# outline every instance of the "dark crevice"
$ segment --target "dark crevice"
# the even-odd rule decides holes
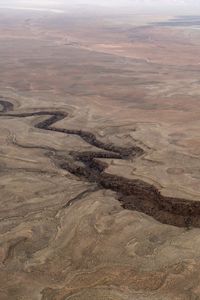
[[[144,154],[144,150],[138,146],[128,147],[122,147],[102,142],[96,138],[95,134],[85,131],[60,128],[53,127],[52,125],[68,116],[67,112],[53,111],[43,111],[27,113],[6,113],[14,108],[11,102],[1,100],[0,103],[3,108],[1,116],[17,117],[20,118],[35,116],[50,116],[43,121],[36,123],[35,127],[39,129],[63,133],[70,135],[77,135],[90,145],[100,149],[102,151],[71,151],[70,154],[73,160],[69,161],[64,157],[57,154],[59,152],[54,149],[54,156],[50,151],[45,154],[55,161],[58,167],[69,172],[78,177],[94,183],[100,188],[109,189],[117,193],[117,198],[121,203],[122,207],[126,209],[139,211],[153,217],[161,223],[182,227],[200,227],[200,202],[179,198],[163,196],[156,187],[141,180],[124,178],[124,177],[106,173],[107,164],[98,159],[127,159],[140,156]],[[84,192],[76,199],[72,199],[71,203],[88,193]],[[65,206],[68,207],[70,203]]]

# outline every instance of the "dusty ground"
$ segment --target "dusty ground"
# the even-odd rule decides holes
[[[67,117],[55,125],[59,127],[93,132],[103,142],[125,147],[139,146],[146,152],[143,156],[126,160],[106,159],[108,165],[107,172],[132,179],[140,179],[155,186],[163,195],[199,201],[200,191],[200,148],[199,69],[200,31],[187,28],[145,24],[159,21],[163,18],[141,16],[136,18],[105,15],[80,17],[73,14],[57,15],[40,12],[25,13],[1,9],[0,24],[0,97],[14,104],[14,113],[59,110],[69,113]],[[71,151],[83,151],[96,150],[78,137],[34,128],[34,124],[44,119],[41,115],[23,118],[1,116],[0,180],[1,199],[0,222],[1,237],[0,252],[0,299],[60,300],[69,299],[127,300],[156,299],[200,299],[200,260],[200,228],[181,228],[160,223],[153,218],[137,211],[124,210],[116,199],[114,192],[102,189],[96,190],[94,184],[75,176],[59,167],[47,154],[49,146],[68,158]],[[66,205],[75,198],[71,206]]]

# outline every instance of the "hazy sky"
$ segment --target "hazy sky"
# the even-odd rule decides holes
[[[67,6],[88,5],[95,5],[107,7],[111,7],[116,9],[122,7],[131,7],[134,9],[143,9],[146,11],[151,10],[160,11],[158,10],[165,11],[169,11],[173,12],[178,15],[180,10],[185,13],[189,13],[193,12],[196,15],[200,14],[200,0],[0,0],[0,7],[9,7],[28,8],[57,9],[62,9]]]

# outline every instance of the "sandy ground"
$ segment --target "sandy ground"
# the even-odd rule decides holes
[[[200,32],[187,28],[177,28],[147,25],[143,15],[133,22],[123,16],[89,17],[80,18],[73,14],[62,15],[33,12],[12,11],[2,10],[0,21],[0,97],[13,103],[15,113],[51,110],[62,110],[69,114],[67,118],[57,123],[57,127],[90,131],[104,142],[127,147],[137,145],[146,152],[136,160],[105,159],[108,164],[107,172],[132,179],[140,179],[157,187],[163,195],[199,201],[200,191],[200,150],[199,68]],[[1,239],[0,250],[0,299],[61,300],[67,299],[128,300],[200,299],[200,287],[199,257],[200,241],[198,228],[181,228],[160,223],[153,218],[137,211],[123,210],[113,191],[101,189],[95,192],[94,184],[81,179],[60,168],[46,154],[46,147],[52,147],[68,158],[71,151],[89,151],[92,147],[76,136],[65,136],[61,133],[44,131],[33,127],[42,117],[20,118],[1,116],[0,180],[1,199],[0,222]],[[62,208],[79,195],[83,195],[69,207]],[[148,22],[159,21],[152,16]]]

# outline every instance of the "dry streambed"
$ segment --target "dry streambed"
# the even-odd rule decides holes
[[[1,117],[6,116],[16,118],[24,118],[34,116],[44,116],[48,118],[35,124],[36,128],[49,131],[58,132],[69,135],[76,135],[83,139],[88,144],[100,149],[100,151],[87,151],[71,152],[72,161],[61,155],[53,148],[48,149],[47,155],[61,168],[73,174],[90,182],[95,182],[98,187],[112,190],[116,192],[116,197],[121,203],[123,208],[131,210],[137,210],[153,217],[160,222],[181,227],[200,227],[200,202],[177,198],[163,196],[157,188],[141,180],[135,179],[128,179],[124,177],[106,173],[107,164],[99,159],[129,159],[131,156],[136,158],[144,153],[143,149],[137,146],[129,148],[117,146],[113,144],[109,144],[99,141],[94,134],[83,130],[75,130],[53,127],[55,123],[67,117],[68,113],[60,111],[42,111],[27,113],[12,113],[14,107],[12,103],[4,99],[0,99]],[[54,153],[52,156],[52,149]]]

